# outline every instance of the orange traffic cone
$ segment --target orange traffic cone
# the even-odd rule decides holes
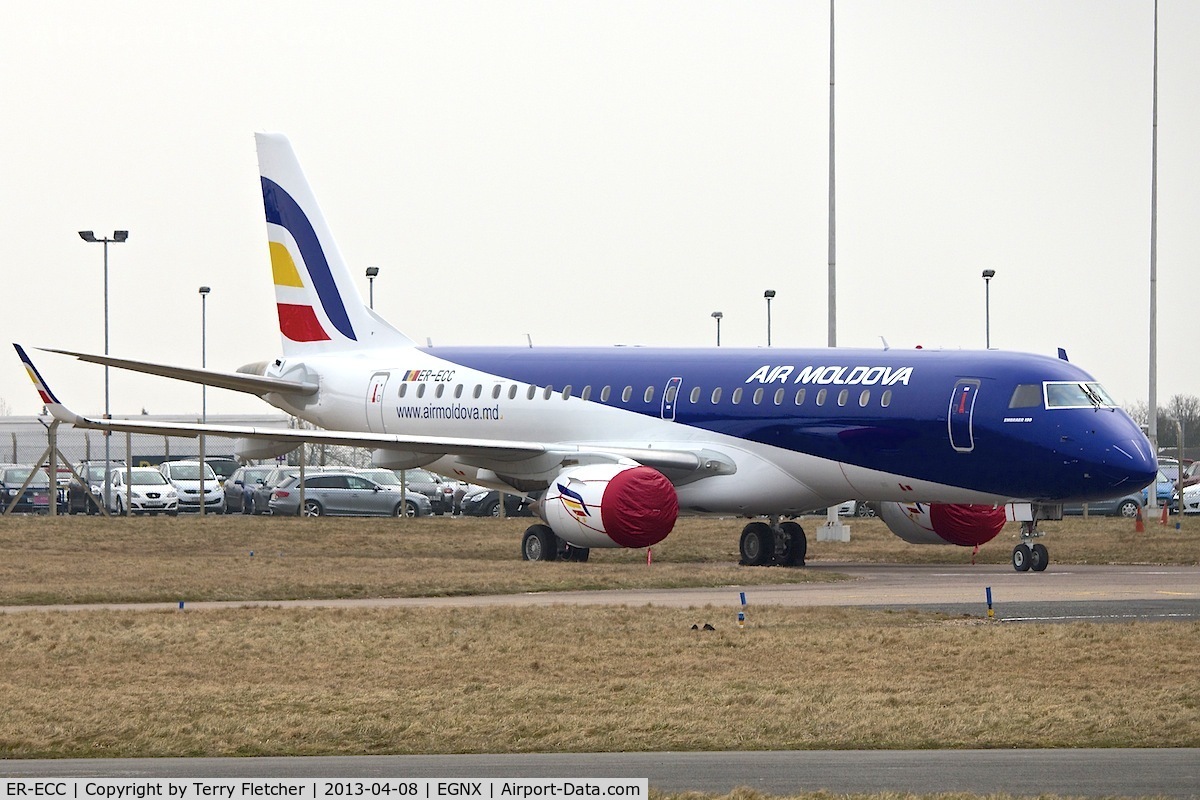
[[[1144,532],[1145,530],[1142,512],[1140,506],[1137,511],[1135,522],[1135,532]]]
[[[1168,526],[1169,511],[1167,505],[1163,504],[1162,510],[1160,524],[1164,526]]]

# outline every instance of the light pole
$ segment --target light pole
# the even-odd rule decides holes
[[[985,281],[985,348],[990,350],[990,280],[995,276],[995,270],[991,269],[986,269],[982,271],[982,276]]]
[[[766,300],[767,318],[767,347],[771,346],[771,299],[776,296],[775,290],[766,290],[763,295]]]
[[[199,512],[202,517],[205,512],[206,501],[205,480],[205,437],[202,432],[199,437],[199,468],[200,490],[200,507]],[[211,290],[209,286],[200,286],[198,291],[201,299],[202,311],[201,339],[202,345],[202,369],[206,367],[206,299]],[[202,424],[206,424],[206,385],[202,384]]]
[[[109,356],[109,313],[108,290],[108,243],[124,243],[128,238],[128,230],[115,230],[112,237],[96,237],[92,230],[78,231],[80,237],[86,242],[103,244],[103,301],[104,323],[104,355]],[[111,493],[110,456],[110,431],[104,431],[105,449],[104,493],[105,513],[107,513]],[[111,419],[109,369],[107,363],[104,368],[105,404],[104,415],[105,419]]]
[[[724,314],[720,311],[715,311],[710,315],[716,320],[716,346],[720,347],[720,332],[721,320]]]
[[[369,286],[369,306],[373,311],[373,282],[379,273],[379,268],[375,266],[366,267],[366,277],[368,278]]]

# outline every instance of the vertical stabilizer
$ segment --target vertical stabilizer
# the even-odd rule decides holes
[[[291,355],[413,345],[412,341],[367,308],[340,253],[287,138],[280,134],[258,133],[256,141],[279,325],[284,355]]]

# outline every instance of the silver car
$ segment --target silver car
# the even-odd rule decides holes
[[[301,510],[299,476],[290,476],[273,490],[269,504],[272,515],[335,516],[419,516],[430,514],[432,510],[428,498],[415,492],[400,493],[398,486],[385,486],[353,471],[325,472],[304,476],[304,502]]]

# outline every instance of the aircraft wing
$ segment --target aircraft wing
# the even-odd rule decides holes
[[[208,386],[253,394],[261,396],[270,393],[309,395],[315,394],[319,388],[317,384],[239,372],[233,373],[213,370],[189,368],[171,365],[47,348],[38,348],[44,351],[71,356],[83,361],[149,374],[172,378]]]
[[[613,447],[582,444],[405,435],[356,431],[338,431],[260,426],[244,426],[147,420],[97,419],[78,414],[62,404],[50,390],[22,347],[13,344],[49,412],[58,420],[86,429],[196,438],[200,435],[217,437],[256,439],[298,446],[308,442],[356,447],[393,449],[433,455],[457,455],[476,460],[515,461],[545,454],[575,460],[627,458],[658,469],[695,473],[731,470],[726,457],[706,451],[673,450],[632,447]],[[231,380],[224,388],[244,387],[237,390],[258,394],[277,391],[306,392],[308,384],[237,373],[220,373],[53,350],[49,350],[97,363],[119,366],[134,364],[160,370],[137,370],[214,385],[211,377],[224,375]],[[282,389],[280,383],[296,388]]]

